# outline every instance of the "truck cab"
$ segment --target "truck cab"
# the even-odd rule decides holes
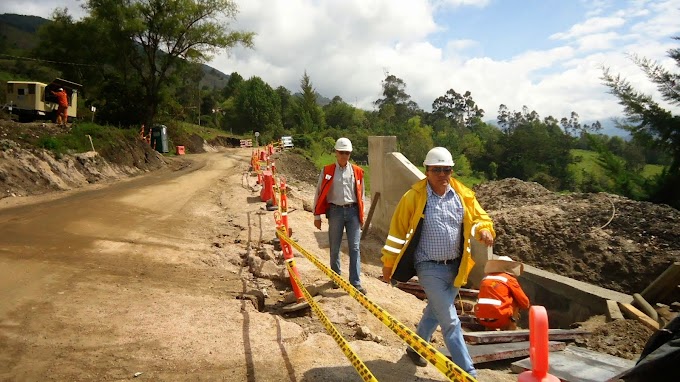
[[[281,147],[284,149],[290,149],[294,147],[293,140],[292,136],[282,136],[281,139]]]

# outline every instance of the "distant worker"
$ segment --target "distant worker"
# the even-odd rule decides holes
[[[427,298],[427,305],[417,326],[417,334],[426,341],[430,341],[435,329],[440,326],[444,341],[454,363],[473,377],[477,374],[463,337],[461,323],[454,305],[454,299],[460,287],[466,283],[474,262],[471,257],[470,246],[473,238],[489,246],[493,245],[495,234],[492,220],[479,204],[473,191],[451,176],[454,164],[451,153],[445,147],[435,147],[427,153],[424,162],[426,178],[415,183],[402,197],[393,214],[386,242],[382,250],[383,278],[386,282],[393,280],[405,282],[416,274]],[[427,361],[411,348],[407,348],[406,353],[413,363],[421,367],[427,366]]]
[[[322,224],[321,215],[325,213],[329,225],[328,232],[330,247],[330,268],[339,275],[341,274],[340,249],[344,231],[346,231],[349,250],[349,281],[362,295],[367,293],[366,289],[362,287],[360,277],[361,269],[360,246],[361,227],[364,220],[364,172],[362,168],[349,162],[352,149],[352,142],[347,138],[340,138],[336,141],[335,148],[336,163],[325,165],[319,176],[314,203],[314,226],[320,230]]]
[[[57,99],[58,108],[57,111],[57,117],[56,121],[58,125],[61,125],[65,127],[68,120],[68,97],[66,93],[63,88],[59,88],[57,92],[51,91],[51,92]]]
[[[523,263],[513,261],[509,256],[501,256],[496,259],[488,260],[484,270],[486,275],[482,280],[480,285],[477,303],[474,310],[478,322],[486,328],[492,330],[516,330],[519,317],[520,309],[529,309],[530,302],[517,280],[523,271]]]

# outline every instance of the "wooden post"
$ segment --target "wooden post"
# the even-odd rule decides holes
[[[680,262],[674,262],[642,292],[640,294],[645,300],[651,304],[658,302],[664,298],[676,288],[680,282]]]
[[[380,193],[376,192],[373,197],[371,201],[371,206],[366,220],[362,228],[361,239],[364,239],[367,233],[371,220],[379,199],[380,197]]]

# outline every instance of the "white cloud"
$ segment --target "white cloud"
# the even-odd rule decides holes
[[[470,6],[482,8],[487,6],[490,2],[490,0],[434,0],[435,5],[440,5],[452,7]]]
[[[0,14],[5,13],[11,13],[23,15],[34,15],[49,19],[56,8],[67,8],[70,15],[72,15],[76,20],[82,18],[85,14],[85,13],[81,6],[86,2],[83,0],[4,0],[0,5]]]
[[[236,0],[241,10],[232,27],[257,33],[254,50],[236,48],[229,54],[217,55],[210,65],[228,74],[235,71],[247,78],[257,75],[274,87],[283,86],[294,92],[298,92],[300,79],[306,69],[317,91],[327,97],[340,96],[347,102],[369,110],[373,108],[372,102],[381,97],[381,83],[387,71],[404,80],[407,85],[406,91],[421,108],[429,110],[433,101],[451,88],[459,92],[471,91],[474,99],[486,112],[486,118],[494,119],[499,105],[503,103],[513,110],[519,110],[524,105],[544,116],[567,117],[572,110],[578,112],[582,119],[604,119],[621,114],[622,109],[601,83],[602,67],[609,67],[630,81],[639,90],[655,94],[656,90],[626,54],[633,53],[659,61],[671,70],[678,70],[674,62],[666,57],[667,50],[680,45],[668,37],[680,34],[680,0],[619,1],[609,0],[582,0],[583,20],[558,33],[535,36],[535,40],[552,44],[543,49],[530,49],[511,57],[492,59],[481,52],[492,52],[496,47],[473,37],[463,38],[449,25],[436,24],[441,15],[437,12],[451,13],[464,6],[477,12],[494,12],[494,2],[482,0]],[[0,6],[0,11],[48,16],[56,6],[77,10],[82,0],[4,0]],[[495,25],[479,25],[490,30]]]
[[[563,40],[570,39],[593,33],[602,32],[614,28],[620,27],[625,23],[625,19],[621,17],[594,17],[588,19],[583,23],[574,25],[566,32],[555,33],[549,37],[552,39],[559,39]]]
[[[404,80],[407,85],[407,92],[420,107],[429,110],[433,101],[451,88],[459,92],[471,91],[475,100],[486,112],[486,118],[494,119],[501,103],[517,111],[524,105],[544,116],[551,115],[560,118],[575,110],[584,119],[605,119],[622,112],[616,100],[601,83],[602,66],[611,67],[613,72],[620,73],[641,90],[655,92],[654,87],[625,54],[633,52],[655,59],[663,59],[670,45],[669,34],[679,27],[669,25],[680,18],[670,9],[680,1],[629,5],[622,18],[610,2],[599,2],[600,16],[586,18],[584,8],[584,21],[563,32],[540,38],[564,42],[562,46],[541,50],[531,50],[503,60],[496,60],[473,53],[494,48],[481,46],[479,41],[452,37],[436,46],[427,41],[432,34],[450,30],[434,21],[436,9],[441,3],[424,1],[403,1],[398,4],[391,0],[315,1],[294,0],[288,1],[240,0],[241,12],[238,16],[238,27],[258,32],[255,51],[236,49],[231,58],[220,56],[211,64],[226,73],[236,71],[245,77],[260,76],[274,87],[282,85],[294,92],[299,91],[299,79],[306,70],[317,90],[328,98],[339,95],[347,102],[369,110],[373,108],[372,102],[381,97],[381,83],[387,71]],[[657,25],[666,27],[665,41],[660,42],[658,37],[661,32]],[[454,2],[458,5],[470,5],[470,2]],[[487,2],[477,2],[482,7]]]

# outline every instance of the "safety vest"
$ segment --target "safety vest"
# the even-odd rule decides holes
[[[333,179],[336,167],[335,163],[327,165],[323,167],[323,177],[321,185],[321,190],[313,213],[316,215],[326,214],[329,207],[329,204],[327,200],[327,195],[330,189]],[[354,183],[356,194],[359,213],[359,221],[363,226],[364,218],[363,187],[363,178],[364,172],[362,168],[352,164],[348,164],[351,165],[353,170],[355,183]]]
[[[478,298],[475,308],[475,314],[478,319],[498,319],[507,318],[512,317],[515,305],[526,310],[529,306],[529,300],[514,276],[507,273],[494,273],[485,276],[480,283]]]

